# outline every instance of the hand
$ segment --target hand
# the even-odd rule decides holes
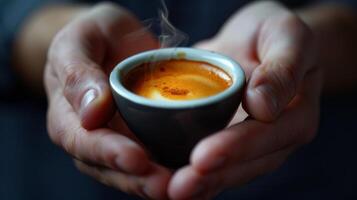
[[[108,82],[108,74],[116,63],[131,55],[144,50],[156,48],[158,44],[153,38],[130,13],[118,6],[106,3],[85,11],[61,30],[54,39],[49,50],[44,79],[49,102],[48,115],[48,131],[51,139],[75,158],[75,163],[81,171],[108,185],[115,187],[123,191],[149,198],[160,199],[166,199],[167,185],[171,173],[165,168],[150,161],[149,157],[123,122],[119,115],[113,116],[115,110]]]
[[[248,79],[247,85],[243,99],[244,110],[240,108],[229,127],[201,141],[193,150],[190,164],[176,172],[170,182],[168,190],[171,199],[209,199],[226,188],[234,186],[239,186],[259,176],[277,169],[296,148],[311,141],[314,137],[318,125],[319,115],[320,77],[314,62],[315,54],[314,40],[310,29],[292,12],[276,3],[270,2],[259,2],[248,6],[232,17],[225,25],[217,36],[212,39],[199,43],[197,47],[211,50],[226,54],[236,59],[243,67]]]

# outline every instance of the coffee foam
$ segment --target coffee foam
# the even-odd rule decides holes
[[[170,60],[156,63],[145,63],[137,67],[126,75],[124,85],[131,91],[141,96],[154,100],[163,100],[168,101],[197,99],[207,97],[218,93],[229,87],[232,83],[231,77],[224,71],[208,63],[183,60]]]

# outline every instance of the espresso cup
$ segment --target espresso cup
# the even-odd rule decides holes
[[[175,169],[188,164],[190,155],[193,148],[201,139],[226,127],[236,112],[241,101],[245,80],[244,72],[238,63],[229,57],[213,52],[191,48],[163,48],[139,53],[124,60],[117,65],[110,74],[110,83],[115,101],[118,109],[125,122],[137,137],[145,146],[155,160],[159,163],[167,167]],[[225,71],[232,78],[232,83],[228,88],[221,92],[214,95],[199,99],[174,101],[156,100],[149,99],[138,95],[128,90],[123,84],[124,78],[130,71],[144,63],[171,60],[181,60],[196,61],[208,63],[217,67]]]

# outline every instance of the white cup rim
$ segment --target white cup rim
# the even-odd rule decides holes
[[[115,66],[110,75],[110,85],[114,93],[130,101],[144,106],[168,109],[180,109],[200,107],[205,106],[219,102],[233,95],[238,92],[243,92],[243,88],[245,83],[245,77],[244,72],[239,64],[231,58],[214,52],[191,48],[180,47],[176,48],[165,48],[146,51],[127,58]],[[231,77],[233,81],[232,85],[225,90],[209,97],[191,100],[174,101],[158,100],[152,100],[138,95],[125,88],[121,82],[122,80],[122,73],[126,73],[137,66],[143,63],[154,60],[157,61],[168,60],[171,59],[182,59],[206,62],[214,65],[226,71]]]

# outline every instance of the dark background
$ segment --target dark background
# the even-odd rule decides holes
[[[127,199],[131,198],[117,191],[102,185],[88,177],[79,173],[75,168],[70,157],[49,141],[46,131],[46,102],[44,98],[28,93],[27,89],[16,81],[16,77],[12,73],[8,60],[10,49],[5,49],[6,45],[2,45],[0,51],[0,174],[0,200],[11,200],[24,199],[28,200],[47,199],[55,200],[70,199],[76,200],[81,199],[91,200],[98,199]],[[357,143],[356,126],[357,122],[356,113],[357,91],[351,91],[345,94],[322,97],[320,129],[316,138],[313,142],[294,153],[284,165],[274,173],[258,178],[253,182],[238,189],[228,191],[220,195],[217,199],[337,199],[357,199],[357,171],[356,149]],[[191,26],[187,25],[188,16],[195,14],[193,9],[186,9],[171,2],[171,7],[176,7],[171,15],[177,16],[181,13],[187,13],[186,17],[174,18],[173,23],[191,36],[190,43],[214,34],[229,14],[238,8],[245,1],[235,1],[235,3],[227,3],[222,7],[218,7],[221,13],[215,22],[206,23],[204,12],[199,19],[193,20]],[[29,0],[15,6],[9,1],[0,1],[1,8],[0,31],[1,44],[9,42],[16,28],[11,29],[5,24],[11,24],[15,27],[21,25],[21,20],[39,1],[33,3]],[[125,1],[143,19],[156,14],[155,10],[145,13],[134,7],[139,1]],[[6,13],[11,13],[17,9],[21,10],[14,18],[4,17]],[[206,30],[195,27],[201,20],[205,27],[211,27]],[[211,9],[217,1],[212,1]],[[207,10],[210,6],[205,4]],[[295,4],[300,1],[290,2]],[[208,9],[207,13],[211,13]]]

